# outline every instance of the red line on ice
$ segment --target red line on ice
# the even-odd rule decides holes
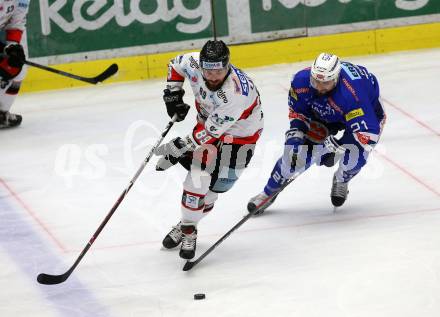
[[[427,124],[416,118],[415,116],[392,103],[386,99],[382,97],[380,98],[387,103],[387,105],[391,106],[393,108],[406,116],[417,123],[421,126],[428,130],[438,137],[440,137],[440,132],[431,127]]]
[[[0,182],[7,191],[23,208],[30,216],[42,229],[42,230],[46,232],[52,240],[59,248],[62,252],[67,252],[67,250],[63,245],[54,235],[49,229],[30,207],[21,199],[18,195],[4,180],[0,178]]]

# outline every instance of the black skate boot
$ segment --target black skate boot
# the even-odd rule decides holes
[[[343,205],[347,198],[348,192],[348,182],[344,183],[345,182],[337,182],[335,175],[333,178],[333,182],[331,192],[331,199],[332,203],[335,207],[339,207]]]
[[[173,226],[173,228],[165,237],[162,242],[163,246],[167,249],[171,249],[176,247],[177,246],[181,243],[182,239],[181,222],[180,222],[175,226]]]
[[[22,121],[22,116],[17,114],[10,113],[9,111],[0,111],[0,128],[8,128],[15,127],[20,125]]]
[[[277,196],[272,197],[274,198],[268,199],[269,197],[264,191],[250,199],[247,206],[248,212],[254,212],[254,215],[261,215],[275,200]],[[255,213],[255,211],[259,206],[260,208]]]
[[[182,237],[182,243],[179,255],[180,255],[181,258],[188,260],[192,259],[195,255],[196,247],[197,231],[195,226],[190,224],[185,225],[183,224],[181,225]]]

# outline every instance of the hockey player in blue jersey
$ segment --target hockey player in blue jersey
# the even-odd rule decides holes
[[[375,76],[368,71],[365,67],[340,60],[336,55],[321,53],[313,63],[311,68],[307,68],[297,73],[292,80],[288,98],[290,127],[285,134],[285,147],[283,156],[277,161],[266,185],[261,193],[250,199],[247,210],[256,214],[262,213],[274,200],[286,181],[296,178],[313,164],[323,165],[330,167],[339,162],[339,166],[334,174],[331,192],[331,202],[336,207],[342,206],[347,198],[349,181],[358,174],[367,161],[368,156],[379,140],[385,120],[385,114],[379,99],[379,85]],[[337,138],[337,134],[342,136]]]

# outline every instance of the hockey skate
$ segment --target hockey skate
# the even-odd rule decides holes
[[[9,111],[0,111],[0,128],[8,128],[15,127],[20,125],[22,121],[22,116],[17,114],[10,113]]]
[[[163,247],[167,249],[171,249],[176,247],[177,246],[181,243],[182,239],[181,222],[180,222],[175,226],[173,226],[173,228],[165,237],[162,242]]]
[[[182,242],[180,252],[179,254],[181,258],[188,260],[194,258],[196,249],[197,230],[195,226],[190,224],[185,224],[187,225],[182,224],[181,226],[182,236]]]
[[[268,199],[269,197],[264,191],[251,198],[248,203],[247,208],[249,212],[254,212],[254,215],[261,215],[275,200],[277,196],[275,195],[270,199]],[[255,212],[255,211],[258,207],[258,211]]]
[[[335,207],[339,207],[342,206],[347,198],[348,192],[348,182],[339,182],[337,181],[335,175],[333,178],[333,182],[331,192],[331,199],[332,203]]]

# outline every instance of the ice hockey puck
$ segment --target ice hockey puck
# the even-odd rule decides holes
[[[205,294],[201,293],[197,294],[194,294],[194,300],[200,300],[205,299]]]

